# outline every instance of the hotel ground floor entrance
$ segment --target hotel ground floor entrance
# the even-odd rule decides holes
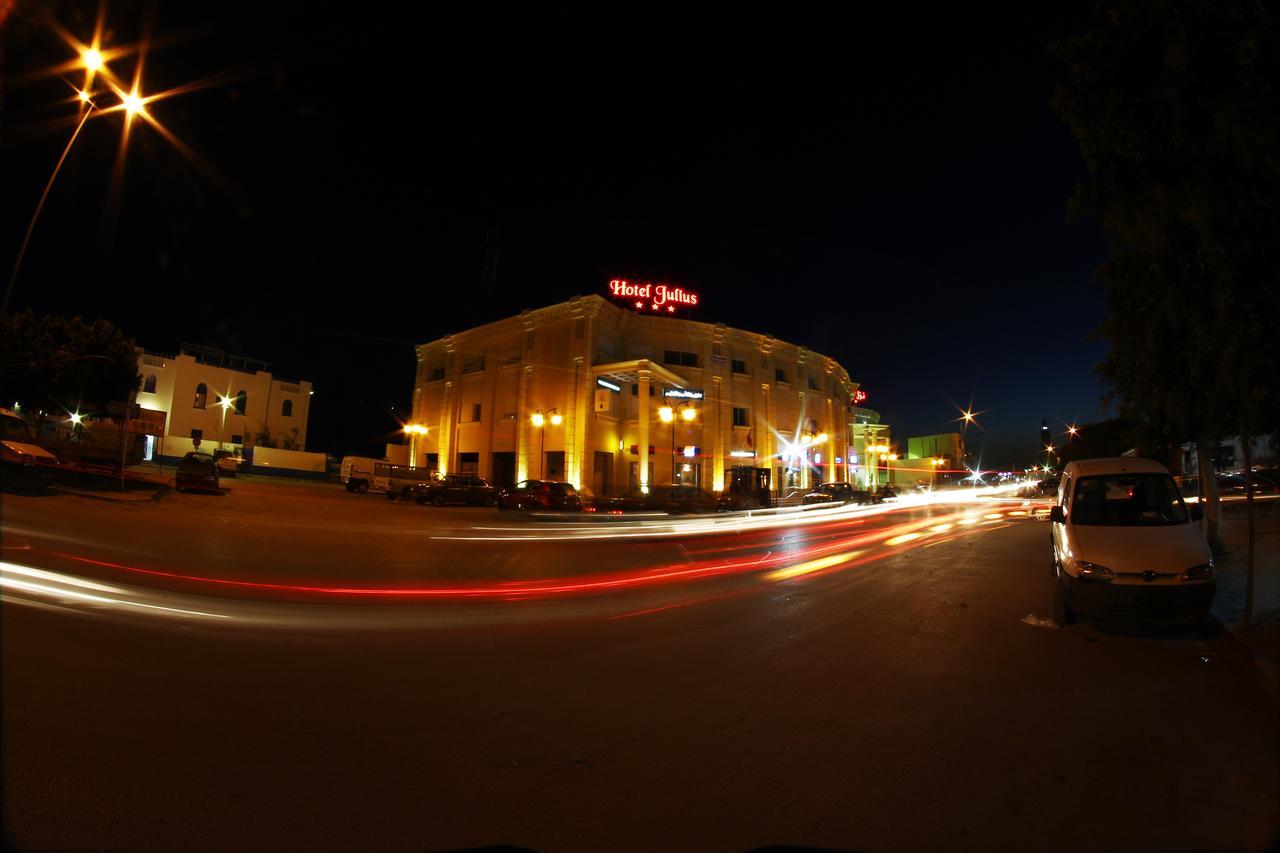
[[[597,451],[594,454],[593,466],[592,485],[593,494],[598,497],[609,496],[612,483],[613,454],[609,452]]]
[[[492,473],[491,484],[499,489],[510,488],[515,485],[516,460],[514,452],[494,452],[492,456]]]

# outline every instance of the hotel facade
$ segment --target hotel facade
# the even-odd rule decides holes
[[[615,495],[637,485],[681,483],[716,492],[725,487],[726,473],[736,465],[770,469],[773,489],[783,493],[822,482],[851,480],[850,443],[854,394],[858,389],[845,368],[827,356],[771,336],[668,315],[676,309],[629,298],[622,306],[590,294],[418,345],[411,422],[405,425],[410,464],[439,472],[476,474],[501,487],[526,479],[564,479],[596,495]]]

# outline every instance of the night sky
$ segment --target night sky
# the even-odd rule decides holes
[[[1063,71],[1046,51],[1049,41],[1085,26],[1078,13],[1028,8],[828,17],[693,17],[643,8],[619,19],[555,8],[442,13],[436,4],[326,7],[302,3],[149,4],[115,2],[107,10],[108,47],[152,39],[141,76],[143,94],[204,80],[199,90],[150,104],[150,111],[199,157],[193,160],[146,125],[135,127],[121,179],[113,180],[122,122],[119,113],[90,120],[57,179],[14,291],[12,308],[109,318],[146,348],[174,352],[182,341],[202,342],[271,361],[275,374],[316,383],[308,450],[375,452],[410,399],[414,344],[578,294],[602,293],[610,278],[668,281],[703,294],[695,318],[771,334],[836,357],[862,385],[897,437],[957,429],[958,407],[973,403],[983,430],[968,434],[985,467],[1028,463],[1044,417],[1055,432],[1102,416],[1095,366],[1105,345],[1088,339],[1104,315],[1101,286],[1089,280],[1105,251],[1094,224],[1067,222],[1066,199],[1084,171],[1073,140],[1049,105]],[[40,16],[45,9],[77,38],[89,40],[97,5],[18,1],[3,20],[3,101],[0,105],[0,260],[7,277],[31,212],[75,122],[69,83],[38,72],[75,57]],[[135,55],[111,62],[117,76],[132,77]],[[497,255],[496,277],[484,278],[486,258]]]

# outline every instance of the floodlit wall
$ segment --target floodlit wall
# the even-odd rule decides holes
[[[327,458],[326,454],[284,450],[275,448],[255,447],[252,452],[252,469],[254,473],[272,473],[272,471],[289,472],[304,472],[324,474],[327,470],[326,464]]]

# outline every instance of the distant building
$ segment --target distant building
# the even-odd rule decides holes
[[[1215,470],[1221,472],[1239,471],[1243,469],[1244,461],[1244,449],[1242,439],[1238,436],[1231,436],[1220,441],[1213,454],[1212,465]],[[1254,466],[1265,466],[1276,465],[1280,460],[1280,434],[1252,437],[1250,444],[1251,461]],[[1198,474],[1198,453],[1197,444],[1187,443],[1181,446],[1182,454],[1181,459],[1182,473],[1189,475]]]
[[[312,383],[274,377],[267,362],[227,354],[221,350],[184,343],[175,356],[140,349],[138,364],[142,382],[136,398],[142,420],[163,425],[159,436],[147,436],[146,458],[178,459],[198,446],[200,450],[229,449],[241,454],[245,449],[264,444],[286,449],[305,450]]]
[[[907,438],[906,460],[903,467],[917,472],[917,478],[928,480],[932,483],[938,480],[957,480],[967,475],[966,464],[966,454],[963,437],[960,433],[946,433]]]
[[[879,412],[863,407],[857,407],[851,410],[851,421],[849,425],[850,465],[850,481],[864,487],[873,487],[890,481],[889,465],[893,460],[889,459],[890,450],[881,451],[870,448],[892,447],[890,428],[887,424],[881,424]]]

